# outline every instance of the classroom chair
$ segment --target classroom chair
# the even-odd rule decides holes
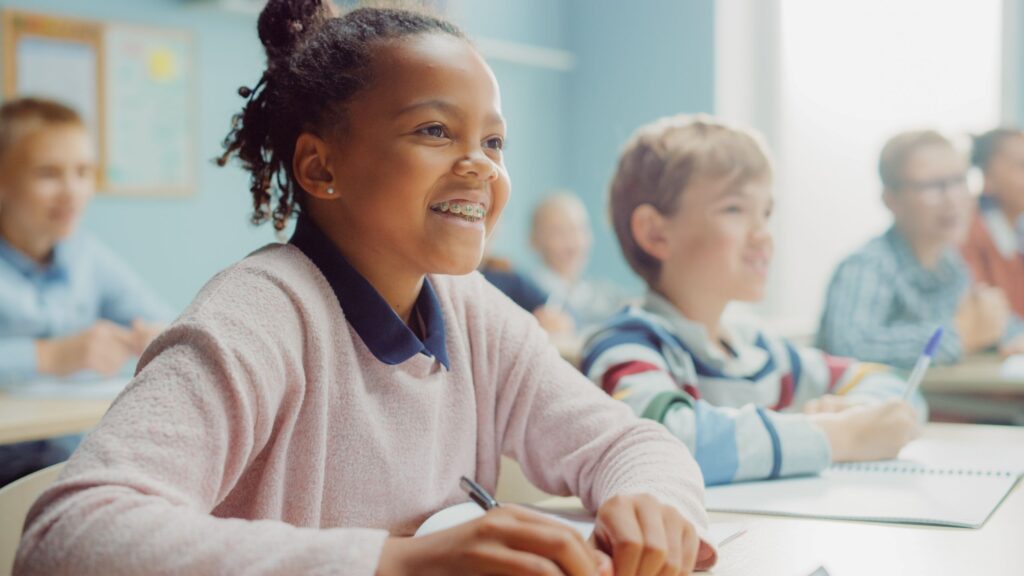
[[[517,462],[510,458],[502,456],[499,475],[495,496],[498,501],[521,504],[534,504],[554,497],[538,489],[528,481]]]
[[[31,506],[44,490],[54,482],[64,466],[61,462],[28,475],[0,488],[0,575],[9,575],[12,570],[25,519]]]

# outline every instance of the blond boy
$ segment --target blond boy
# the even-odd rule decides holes
[[[662,119],[639,129],[626,146],[611,185],[610,210],[618,240],[628,263],[650,288],[642,303],[615,317],[589,341],[584,354],[583,371],[610,394],[630,405],[637,414],[659,421],[692,450],[709,485],[818,472],[834,461],[892,458],[918,431],[925,407],[918,397],[915,408],[900,399],[905,383],[884,367],[831,356],[814,349],[799,347],[751,326],[724,321],[723,312],[730,301],[756,301],[762,297],[773,250],[769,221],[772,209],[772,167],[758,138],[705,117],[679,116]]]

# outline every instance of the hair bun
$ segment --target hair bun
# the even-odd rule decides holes
[[[260,15],[257,28],[260,40],[264,47],[270,63],[289,56],[308,33],[329,19],[333,12],[328,0],[269,0]]]

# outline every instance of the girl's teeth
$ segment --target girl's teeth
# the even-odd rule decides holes
[[[476,205],[464,205],[447,202],[441,202],[433,208],[437,211],[444,212],[456,215],[460,215],[472,218],[481,218],[485,216],[486,211],[482,206]]]

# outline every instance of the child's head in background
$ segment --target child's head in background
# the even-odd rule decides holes
[[[255,223],[271,219],[279,231],[295,211],[302,211],[334,241],[344,256],[363,273],[376,266],[411,277],[431,273],[462,274],[475,270],[483,254],[485,242],[507,200],[510,186],[502,155],[505,133],[498,86],[489,67],[455,25],[425,14],[403,10],[359,8],[337,18],[330,5],[317,1],[295,2],[272,0],[259,19],[259,32],[268,56],[268,67],[255,91],[241,90],[250,99],[227,139],[223,162],[236,153],[250,171]]]
[[[884,188],[883,200],[893,215],[895,226],[918,252],[929,246],[952,246],[962,241],[967,231],[971,209],[966,177],[966,162],[951,141],[934,130],[904,132],[891,137],[882,149],[879,160],[879,174]]]
[[[72,109],[60,103],[44,99],[26,97],[8,101],[0,107],[0,236],[27,256],[41,263],[47,260],[56,244],[73,233],[96,188],[96,161],[94,145],[80,116]]]
[[[998,128],[989,131],[975,138],[972,153],[972,163],[983,171],[984,177],[984,192],[996,198],[1001,206],[1011,214],[1024,214],[1024,130],[1016,128]]]
[[[589,217],[582,201],[576,196],[567,192],[559,192],[544,199],[534,209],[531,226],[531,245],[548,268],[567,281],[574,281],[580,276],[588,260],[592,239]]]
[[[623,149],[610,189],[610,215],[623,253],[630,266],[652,288],[681,308],[719,309],[732,300],[752,301],[762,298],[773,248],[768,222],[772,209],[772,165],[758,135],[730,127],[705,116],[676,116],[663,118],[638,129]]]

